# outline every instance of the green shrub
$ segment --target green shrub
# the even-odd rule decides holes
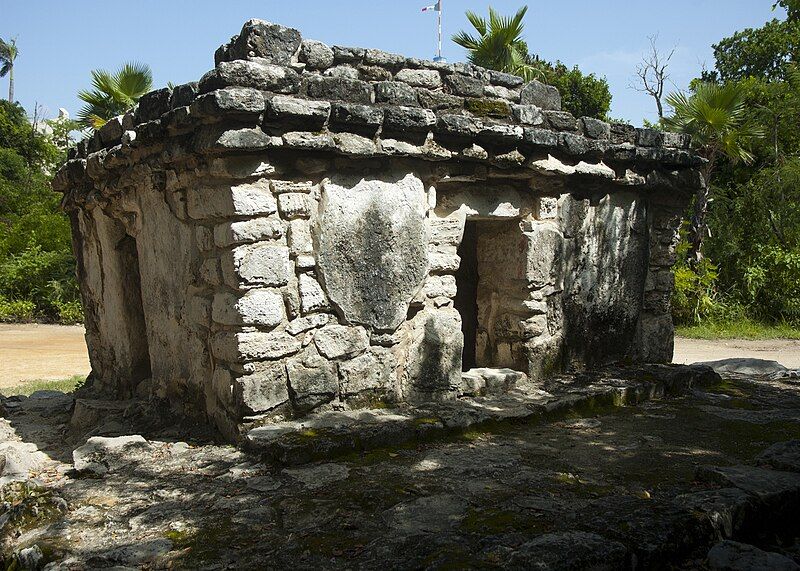
[[[57,302],[56,305],[58,309],[59,317],[59,322],[63,324],[72,324],[83,323],[84,317],[81,302],[76,300],[75,301],[61,302]]]
[[[33,319],[36,307],[33,302],[25,300],[7,300],[0,295],[0,322],[13,321],[29,321]]]
[[[758,310],[761,317],[780,320],[792,324],[800,324],[800,252],[786,251],[776,246],[764,246],[759,249],[759,255],[753,259],[743,274],[749,302]]]
[[[718,268],[709,258],[704,258],[692,268],[685,262],[689,246],[684,234],[677,248],[677,262],[673,269],[675,280],[675,286],[672,297],[672,304],[673,318],[676,324],[697,324],[704,320],[723,319],[729,317],[730,312],[737,312],[736,308],[729,307],[721,298],[717,288]]]

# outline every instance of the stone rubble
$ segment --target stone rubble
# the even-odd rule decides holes
[[[139,406],[108,414],[86,432],[104,431],[100,438],[74,435],[66,442],[73,394],[3,398],[2,446],[15,442],[46,457],[24,482],[8,482],[0,490],[0,531],[3,535],[3,563],[20,569],[171,568],[247,568],[269,566],[303,568],[413,568],[442,566],[564,569],[595,567],[645,569],[658,565],[710,569],[796,568],[800,555],[796,514],[800,504],[799,473],[765,468],[788,466],[800,440],[797,424],[772,423],[768,430],[747,420],[723,421],[703,409],[708,406],[736,408],[736,403],[718,397],[736,394],[757,409],[800,410],[800,392],[795,384],[752,376],[725,382],[713,376],[689,387],[683,379],[700,371],[669,366],[657,374],[670,380],[668,396],[620,408],[575,397],[604,381],[596,372],[552,381],[551,391],[563,390],[551,405],[552,417],[522,419],[510,413],[505,422],[466,426],[461,435],[401,445],[389,433],[384,447],[288,468],[262,461],[255,455],[181,432],[180,425],[152,424],[162,416]],[[306,441],[324,440],[324,428],[307,426],[294,437]],[[641,368],[625,383],[654,383]],[[419,419],[418,426],[433,425],[437,419]],[[618,371],[606,375],[606,380],[623,377]]]

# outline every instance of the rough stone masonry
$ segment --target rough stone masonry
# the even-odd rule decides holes
[[[326,46],[279,25],[253,19],[215,54],[215,67],[197,82],[147,93],[133,111],[111,120],[74,152],[53,182],[71,218],[92,368],[91,387],[105,398],[156,398],[168,401],[176,414],[212,423],[230,439],[238,439],[243,426],[302,416],[314,410],[360,408],[442,400],[491,390],[522,389],[553,373],[616,361],[669,362],[673,335],[669,305],[678,229],[683,208],[702,179],[687,137],[564,113],[556,88],[466,64],[433,63],[371,49]]]

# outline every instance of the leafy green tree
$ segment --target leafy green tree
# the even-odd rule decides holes
[[[773,9],[779,6],[787,9],[787,20],[772,19],[759,28],[750,28],[736,32],[733,36],[725,38],[713,46],[717,69],[707,79],[717,76],[722,82],[740,80],[750,76],[768,79],[778,79],[784,77],[787,64],[797,63],[800,55],[800,0],[781,0],[774,5]]]
[[[0,39],[0,77],[5,77],[7,74],[9,78],[9,91],[8,102],[14,102],[14,69],[15,61],[19,53],[15,38],[8,41]]]
[[[91,129],[98,129],[110,119],[126,112],[135,106],[140,97],[152,89],[152,72],[146,64],[133,62],[124,64],[116,73],[111,73],[105,70],[92,70],[92,89],[79,91],[78,97],[87,104],[79,111],[78,116],[79,121]]]
[[[701,82],[696,85],[694,92],[690,97],[683,93],[672,93],[667,98],[667,103],[674,109],[674,114],[663,121],[668,128],[691,135],[693,144],[697,150],[707,161],[703,170],[706,184],[698,190],[695,197],[689,231],[689,259],[699,261],[702,257],[702,244],[708,233],[707,218],[712,176],[719,161],[725,157],[733,163],[742,162],[749,165],[755,158],[750,149],[752,143],[763,136],[763,129],[752,120],[752,113],[746,104],[744,91],[735,84],[724,85]]]
[[[585,74],[576,66],[569,68],[559,60],[553,63],[531,58],[529,65],[541,71],[541,75],[546,83],[557,88],[562,98],[562,108],[577,117],[587,116],[607,120],[612,98],[609,86],[605,78],[599,78],[594,74]]]
[[[458,45],[468,50],[468,58],[471,63],[482,67],[519,75],[528,80],[533,78],[535,70],[526,63],[527,45],[522,38],[524,28],[523,19],[528,9],[525,5],[512,17],[501,16],[493,8],[489,7],[489,20],[471,11],[466,11],[466,16],[478,35],[474,36],[462,30],[451,38]]]
[[[59,156],[59,151],[47,138],[37,134],[21,106],[0,100],[0,320],[39,317],[74,320],[79,318],[78,290],[74,274],[75,262],[71,249],[71,235],[69,221],[59,209],[59,198],[50,187],[50,174]]]
[[[585,75],[577,67],[569,68],[560,61],[553,63],[543,60],[530,52],[527,44],[522,38],[524,27],[523,19],[527,12],[527,6],[523,6],[513,17],[502,17],[490,6],[488,20],[470,11],[465,14],[478,36],[462,31],[451,38],[455,43],[468,50],[468,58],[471,63],[487,68],[518,75],[527,81],[538,79],[556,87],[560,92],[564,109],[578,116],[606,118],[611,102],[611,95],[607,81],[592,74]]]

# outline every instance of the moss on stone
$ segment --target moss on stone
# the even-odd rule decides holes
[[[486,99],[467,99],[465,105],[467,110],[477,116],[483,117],[487,116],[498,117],[507,117],[510,113],[510,109],[508,104],[502,101]]]

